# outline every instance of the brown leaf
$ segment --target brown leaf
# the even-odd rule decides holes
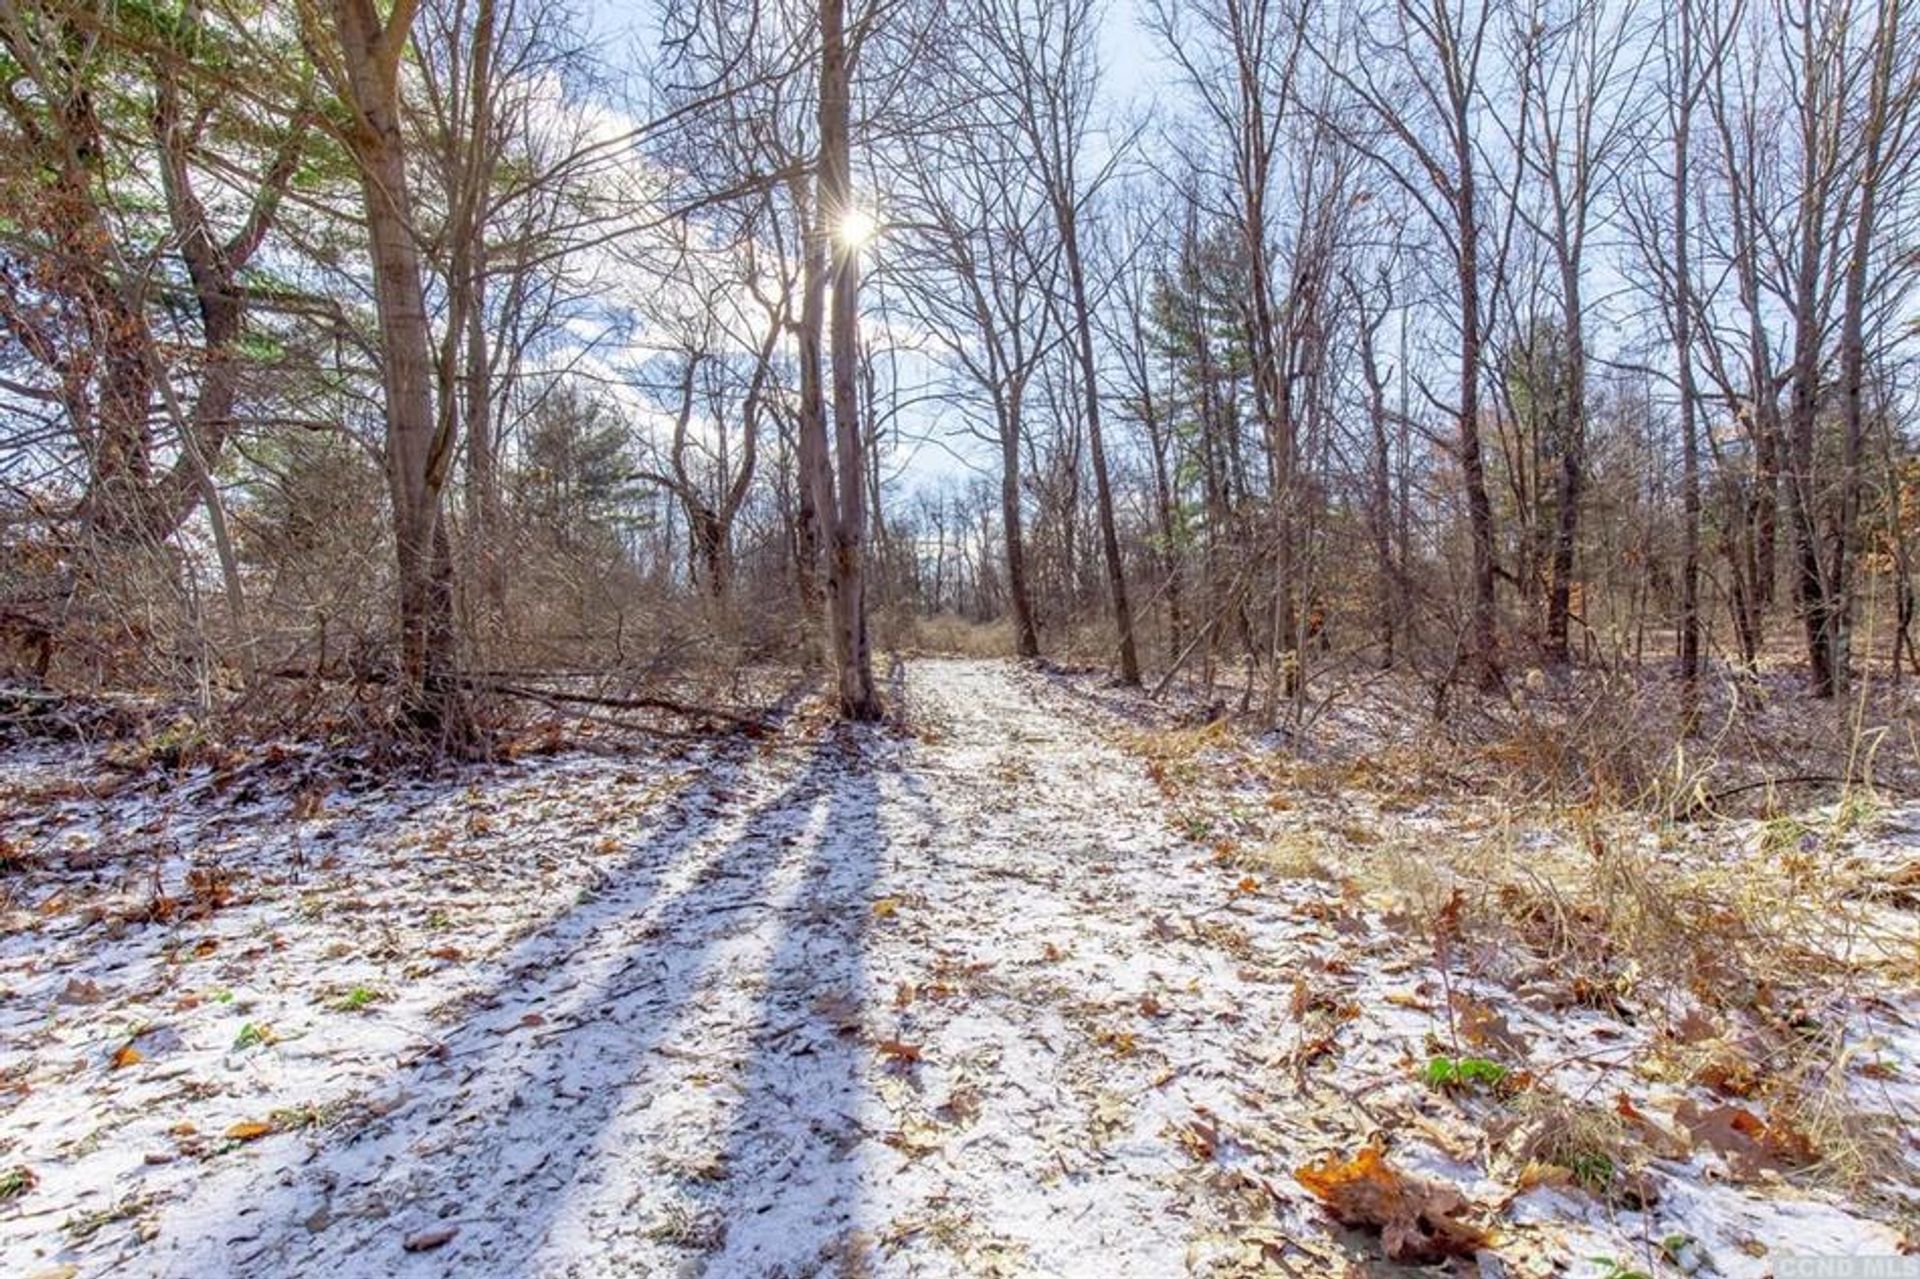
[[[133,1065],[143,1060],[143,1056],[130,1041],[114,1053],[110,1061],[110,1069],[118,1069]]]
[[[1736,1177],[1749,1178],[1769,1169],[1777,1170],[1812,1163],[1816,1155],[1807,1136],[1787,1124],[1770,1124],[1753,1112],[1735,1105],[1719,1105],[1703,1111],[1690,1100],[1685,1100],[1676,1108],[1675,1117],[1697,1143],[1705,1143],[1723,1155]]]
[[[1516,1190],[1523,1194],[1542,1187],[1560,1190],[1570,1190],[1575,1184],[1572,1172],[1563,1166],[1530,1159],[1522,1168],[1515,1182]]]
[[[256,1140],[272,1133],[275,1129],[271,1123],[256,1121],[243,1121],[234,1124],[225,1131],[226,1139],[244,1142]]]
[[[1217,1117],[1205,1107],[1197,1107],[1194,1118],[1174,1129],[1176,1138],[1194,1159],[1201,1162],[1209,1162],[1214,1159],[1221,1143],[1221,1133]]]
[[[106,997],[102,989],[94,980],[72,977],[56,998],[62,1004],[78,1005],[99,1003]]]
[[[1459,1217],[1471,1205],[1455,1186],[1402,1173],[1387,1163],[1377,1147],[1367,1145],[1348,1160],[1334,1155],[1295,1170],[1295,1179],[1322,1202],[1336,1219],[1346,1225],[1379,1230],[1384,1255],[1392,1261],[1424,1262],[1470,1255],[1491,1243],[1486,1231]]]
[[[403,1240],[403,1250],[410,1253],[415,1253],[431,1251],[443,1246],[454,1238],[458,1232],[458,1226],[441,1226],[414,1233]]]
[[[1489,1005],[1457,992],[1451,999],[1457,1017],[1460,1034],[1471,1046],[1500,1049],[1506,1055],[1524,1060],[1528,1050],[1527,1040],[1510,1027],[1505,1016]]]
[[[893,1039],[882,1039],[876,1042],[877,1051],[884,1057],[896,1061],[910,1063],[922,1060],[922,1051],[920,1046]]]
[[[1656,1155],[1665,1158],[1684,1158],[1687,1152],[1687,1144],[1680,1135],[1641,1111],[1623,1090],[1616,1095],[1615,1112],[1638,1133]]]
[[[843,991],[828,991],[815,998],[812,1006],[815,1013],[837,1034],[853,1034],[860,1030],[862,1023],[862,1012],[860,1002],[850,994]]]
[[[1718,1038],[1722,1033],[1720,1027],[1699,1010],[1689,1010],[1674,1026],[1671,1033],[1678,1042],[1685,1044],[1695,1044]]]

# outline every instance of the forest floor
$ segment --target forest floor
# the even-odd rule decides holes
[[[1900,1253],[1919,1202],[1920,1004],[1913,894],[1873,894],[1920,860],[1920,813],[1889,807],[1679,833],[1416,795],[1376,772],[1313,773],[1223,729],[1178,730],[1094,681],[989,661],[920,660],[893,674],[905,727],[846,729],[803,709],[777,731],[626,757],[564,752],[427,782],[294,791],[223,782],[215,770],[109,782],[100,758],[72,747],[24,747],[1,759],[0,1272],[11,1275],[1364,1275],[1447,1256],[1462,1275],[1771,1275],[1779,1257]]]

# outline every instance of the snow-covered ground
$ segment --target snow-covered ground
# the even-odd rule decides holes
[[[1180,818],[1104,709],[1072,683],[996,662],[923,661],[903,675],[909,731],[806,728],[641,763],[581,755],[518,764],[450,783],[302,807],[226,798],[194,812],[154,796],[67,801],[32,819],[0,949],[0,1121],[0,1196],[0,1272],[11,1275],[1021,1275],[1340,1274],[1375,1245],[1333,1227],[1293,1171],[1383,1132],[1398,1167],[1458,1185],[1495,1234],[1486,1273],[1591,1273],[1597,1255],[1652,1272],[1766,1276],[1780,1254],[1894,1253],[1901,1239],[1883,1215],[1774,1177],[1732,1178],[1718,1149],[1675,1150],[1654,1166],[1658,1202],[1640,1212],[1559,1182],[1522,1186],[1490,1153],[1474,1102],[1444,1097],[1417,1082],[1446,1019],[1431,954],[1326,880],[1249,877]],[[1653,1107],[1662,1099],[1604,1073],[1620,1026],[1589,1012],[1544,1019],[1506,1001],[1511,1050],[1560,1061],[1560,1084]],[[1886,1079],[1920,1078],[1915,1032],[1890,1002],[1876,1047]],[[0,779],[31,790],[66,756],[11,760]],[[173,905],[155,912],[149,865]]]

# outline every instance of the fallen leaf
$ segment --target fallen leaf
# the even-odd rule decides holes
[[[110,1069],[118,1069],[133,1065],[143,1060],[143,1056],[130,1041],[114,1053],[110,1061]]]
[[[406,1237],[402,1245],[404,1251],[412,1253],[426,1252],[440,1248],[453,1239],[458,1232],[458,1226],[442,1226],[421,1231]]]
[[[886,897],[875,900],[872,904],[872,911],[875,917],[881,919],[890,918],[896,914],[900,904],[898,898]]]
[[[1561,1165],[1530,1159],[1521,1170],[1515,1182],[1518,1193],[1526,1193],[1542,1187],[1560,1190],[1570,1190],[1576,1185],[1571,1170]]]
[[[1623,1090],[1616,1095],[1615,1112],[1638,1133],[1656,1155],[1665,1158],[1684,1158],[1687,1152],[1687,1143],[1680,1135],[1641,1111]]]
[[[910,1117],[904,1121],[900,1127],[884,1134],[881,1140],[911,1157],[918,1157],[941,1149],[944,1140],[942,1132],[938,1126],[923,1119]]]
[[[863,1023],[860,1002],[847,992],[831,991],[820,994],[813,1002],[813,1010],[835,1033],[846,1034],[857,1032]]]
[[[1736,1177],[1749,1178],[1767,1170],[1794,1167],[1813,1162],[1816,1156],[1809,1138],[1787,1124],[1771,1124],[1746,1108],[1728,1104],[1703,1110],[1686,1099],[1676,1108],[1675,1119],[1690,1133],[1696,1143],[1704,1143],[1723,1155]]]
[[[922,1058],[921,1046],[892,1039],[882,1039],[876,1042],[877,1051],[884,1057],[897,1061],[910,1063],[919,1062]]]
[[[1497,1048],[1517,1059],[1525,1058],[1528,1051],[1527,1041],[1510,1027],[1505,1016],[1489,1005],[1457,993],[1452,998],[1452,1005],[1456,1014],[1460,1035],[1471,1045],[1483,1048]]]
[[[1453,1185],[1405,1174],[1388,1164],[1377,1147],[1366,1146],[1350,1159],[1333,1156],[1295,1169],[1294,1178],[1325,1205],[1334,1218],[1346,1225],[1377,1230],[1387,1259],[1419,1263],[1470,1255],[1491,1243],[1487,1231],[1459,1218],[1470,1206],[1464,1195]]]
[[[1672,1029],[1673,1038],[1684,1044],[1695,1044],[1719,1038],[1721,1034],[1720,1027],[1699,1010],[1689,1010]]]
[[[1195,1160],[1201,1162],[1211,1162],[1217,1154],[1220,1145],[1221,1135],[1217,1117],[1205,1107],[1198,1107],[1193,1119],[1175,1129],[1175,1137]]]
[[[243,1121],[234,1124],[225,1131],[226,1139],[244,1142],[252,1141],[270,1134],[274,1131],[273,1124],[259,1121]]]

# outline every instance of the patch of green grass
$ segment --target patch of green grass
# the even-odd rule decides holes
[[[270,1027],[249,1022],[243,1025],[234,1042],[234,1049],[241,1050],[261,1045],[271,1044],[277,1041],[277,1037]]]
[[[1797,850],[1806,838],[1814,834],[1811,827],[1793,816],[1773,817],[1764,822],[1760,828],[1759,847],[1763,855],[1776,856]]]
[[[1613,1161],[1608,1155],[1597,1153],[1575,1155],[1566,1166],[1577,1183],[1596,1195],[1605,1195],[1613,1184],[1617,1171]]]
[[[295,1131],[315,1126],[323,1122],[326,1117],[321,1109],[311,1106],[274,1109],[269,1116],[269,1121],[276,1132]]]
[[[356,986],[334,1001],[331,1006],[336,1012],[358,1012],[363,1010],[382,999],[381,993],[365,986]]]
[[[1508,1068],[1487,1058],[1434,1056],[1421,1074],[1422,1080],[1430,1088],[1441,1091],[1491,1090],[1499,1087],[1510,1075]]]
[[[1590,1259],[1600,1267],[1595,1279],[1653,1279],[1646,1271],[1629,1266],[1610,1257],[1597,1256]]]
[[[37,1184],[37,1177],[30,1169],[23,1165],[19,1165],[0,1173],[0,1203],[8,1202],[24,1195]]]
[[[143,1210],[144,1202],[139,1196],[132,1196],[106,1208],[89,1211],[67,1219],[62,1225],[73,1242],[83,1242],[107,1225],[136,1216]]]
[[[1659,1241],[1659,1248],[1664,1259],[1670,1264],[1690,1274],[1701,1268],[1705,1260],[1698,1241],[1686,1234],[1677,1232],[1666,1236]]]

